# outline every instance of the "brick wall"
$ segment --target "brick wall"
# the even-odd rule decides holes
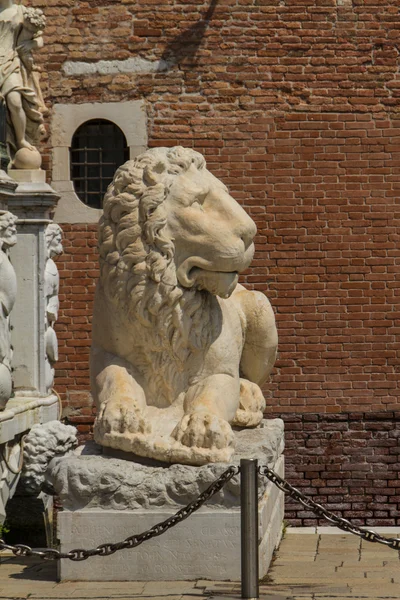
[[[86,1],[55,0],[50,6],[43,0],[35,0],[35,6],[42,6],[48,18],[46,45],[40,56],[45,69],[42,80],[49,103],[115,102],[140,98],[146,100],[149,146],[183,144],[205,153],[210,169],[227,184],[258,224],[257,249],[253,265],[242,278],[246,286],[267,292],[276,312],[280,336],[280,356],[271,382],[265,390],[269,413],[286,414],[288,470],[294,476],[303,473],[303,460],[322,468],[327,487],[352,489],[350,476],[330,476],[330,465],[348,465],[343,442],[357,435],[359,425],[371,470],[380,451],[388,458],[381,480],[395,490],[394,446],[384,446],[378,429],[372,432],[368,415],[379,412],[392,445],[398,422],[389,423],[399,408],[399,335],[400,295],[399,286],[400,94],[398,34],[400,22],[398,0],[326,0],[319,2],[296,0],[220,0],[211,4],[190,0]],[[87,358],[93,288],[96,270],[94,229],[85,225],[64,228],[66,252],[61,259],[62,312],[58,327],[61,344],[56,384],[66,400],[66,415],[88,436],[92,413],[88,388]],[[68,76],[61,68],[65,61],[123,60],[136,55],[151,61],[170,59],[175,65],[166,72]],[[335,462],[331,464],[330,448],[337,435]],[[45,165],[51,166],[50,146],[45,152]],[[385,508],[387,518],[397,518]]]
[[[266,157],[259,156],[259,173],[264,172],[267,197],[264,210],[256,215],[260,237],[255,267],[247,279],[254,287],[266,289],[264,281],[268,280],[268,293],[276,309],[280,336],[280,360],[273,382],[272,409],[276,402],[283,411],[318,412],[395,409],[399,401],[399,268],[400,260],[399,233],[400,213],[398,201],[400,178],[397,161],[400,157],[400,120],[365,114],[338,113],[320,114],[291,113],[276,119],[269,132]]]
[[[98,275],[98,266],[96,225],[71,225],[63,224],[64,237],[63,241],[64,253],[57,260],[60,277],[60,312],[56,327],[59,346],[59,359],[56,370],[55,387],[62,397],[64,406],[63,415],[72,424],[76,425],[82,438],[90,433],[93,422],[94,409],[90,392],[89,369],[89,354],[91,342],[91,319],[95,287]]]
[[[389,526],[400,525],[400,463],[399,459],[400,411],[385,411],[376,413],[343,413],[339,415],[285,414],[286,446],[285,454],[287,479],[304,493],[336,513],[356,524]],[[318,521],[313,513],[302,508],[298,503],[286,499],[286,520],[292,525],[317,525]],[[319,519],[319,524],[328,525],[325,521]]]
[[[268,134],[263,153],[247,151],[242,165],[236,164],[234,173],[213,158],[209,167],[227,183],[257,223],[258,231],[255,261],[242,280],[248,287],[266,291],[276,311],[280,339],[278,363],[271,382],[265,389],[269,411],[335,413],[343,411],[394,410],[398,406],[400,375],[399,367],[400,263],[399,228],[400,210],[398,202],[400,148],[395,141],[400,135],[400,119],[376,118],[368,114],[333,113],[325,114],[289,113],[268,123]],[[95,253],[95,226],[65,226],[66,240],[62,276],[63,317],[58,324],[65,326],[67,357],[58,367],[64,374],[56,381],[59,386],[68,386],[69,393],[87,389],[87,363],[82,359],[89,343],[88,327],[97,265]]]

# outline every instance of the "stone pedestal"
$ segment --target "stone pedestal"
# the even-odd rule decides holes
[[[6,504],[15,493],[20,477],[21,442],[23,435],[27,433],[34,424],[43,423],[59,418],[59,405],[57,397],[45,386],[45,325],[46,311],[45,278],[46,252],[45,229],[51,221],[58,196],[45,181],[45,172],[39,169],[34,171],[10,170],[9,175],[0,170],[0,209],[9,211],[17,217],[17,243],[10,250],[10,260],[16,275],[17,285],[16,299],[9,317],[11,328],[12,362],[11,360],[13,387],[11,397],[0,414],[0,524],[5,520]]]
[[[32,397],[49,395],[45,383],[45,363],[46,359],[45,340],[45,324],[46,302],[44,287],[45,279],[46,252],[45,229],[52,222],[51,218],[59,197],[45,181],[45,172],[40,170],[34,171],[23,171],[13,170],[9,173],[17,180],[18,186],[8,201],[8,209],[18,217],[18,242],[9,254],[18,277],[18,295],[11,318],[12,328],[12,340],[14,348],[13,365],[14,392],[16,395]]]
[[[227,464],[215,463],[199,467],[183,465],[165,465],[146,462],[138,463],[100,454],[102,448],[91,443],[65,458],[53,459],[48,470],[48,477],[61,499],[64,509],[58,516],[58,534],[63,552],[76,548],[91,548],[103,543],[120,541],[133,534],[139,533],[168,518],[194,499],[227,468]],[[188,580],[198,578],[221,580],[240,580],[240,493],[239,476],[236,476],[200,510],[161,536],[148,541],[136,549],[120,551],[110,557],[93,557],[82,563],[61,560],[59,574],[61,580],[87,581],[156,580]],[[257,457],[260,464],[267,464],[282,475],[284,470],[283,447],[283,422],[279,419],[264,421],[261,427],[236,432],[236,451],[231,464],[238,464],[241,458]],[[283,493],[260,477],[259,486],[259,518],[260,578],[266,575],[274,550],[280,541],[283,517]]]

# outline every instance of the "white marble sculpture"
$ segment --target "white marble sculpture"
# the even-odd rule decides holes
[[[72,426],[64,424],[57,420],[53,420],[43,424],[38,424],[34,425],[26,437],[24,443],[24,461],[23,465],[22,476],[24,487],[32,493],[38,493],[42,484],[45,479],[45,474],[50,461],[55,457],[65,456],[67,454],[78,445],[77,434],[77,429]]]
[[[153,464],[141,464],[137,462],[126,460],[121,456],[104,458],[100,447],[91,440],[60,459],[58,451],[46,470],[45,478],[54,488],[64,509],[74,510],[98,508],[121,510],[142,508],[159,510],[186,505],[191,502],[226,470],[226,465],[210,463],[200,466],[174,464],[166,468],[157,463]],[[234,432],[235,440],[235,452],[229,462],[238,466],[242,458],[257,458],[260,463],[277,466],[283,459],[282,454],[284,447],[284,425],[281,419],[264,420],[256,429],[242,429]],[[211,504],[223,506],[227,508],[240,505],[240,475],[233,478],[221,491],[212,498]],[[42,472],[39,462],[43,464],[45,459],[36,457],[32,467],[28,464],[27,469]],[[268,485],[266,478],[259,478],[259,495],[262,496]],[[35,426],[31,433],[37,437],[36,430],[46,426]],[[30,433],[25,442],[25,450],[31,438]],[[29,448],[29,456],[39,454]]]
[[[16,274],[9,259],[8,251],[10,247],[14,246],[17,240],[16,233],[16,225],[17,217],[10,212],[0,211],[0,410],[4,408],[12,393],[12,382],[11,369],[12,349],[9,316],[16,300],[17,286]]]
[[[253,240],[256,230],[254,222],[229,194],[227,188],[207,170],[204,158],[197,152],[179,147],[151,149],[118,169],[104,200],[104,213],[99,226],[100,261],[101,271],[95,299],[91,361],[92,392],[99,410],[95,425],[95,440],[102,445],[167,462],[198,465],[229,460],[234,452],[232,426],[253,427],[261,422],[265,402],[260,387],[270,374],[276,358],[277,338],[274,314],[269,302],[262,293],[248,291],[238,284],[238,275],[250,265],[254,252]]]
[[[45,299],[46,304],[45,325],[45,349],[46,353],[45,364],[45,379],[47,392],[51,390],[54,380],[54,370],[53,365],[58,359],[58,346],[57,337],[54,329],[54,325],[58,318],[59,302],[58,294],[59,292],[59,273],[53,257],[58,256],[63,253],[62,240],[62,228],[58,225],[53,223],[48,225],[45,231],[46,249],[47,254],[44,277]]]
[[[42,31],[45,25],[45,18],[42,11],[38,8],[26,7],[15,3],[11,0],[0,0],[0,91],[6,102],[8,117],[8,141],[13,159],[13,167],[20,169],[38,169],[41,164],[41,157],[35,146],[44,132],[43,115],[47,112],[40,88],[39,73],[33,59],[32,52],[43,46]]]

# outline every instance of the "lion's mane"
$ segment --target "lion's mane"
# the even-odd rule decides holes
[[[133,320],[146,337],[146,347],[152,354],[150,362],[155,376],[162,371],[156,363],[164,361],[166,353],[172,362],[170,378],[174,379],[173,371],[181,371],[190,353],[209,344],[213,336],[212,311],[208,310],[210,299],[210,293],[186,289],[178,284],[174,259],[175,246],[167,231],[167,215],[165,201],[174,178],[184,172],[193,164],[200,170],[205,169],[205,160],[198,152],[180,147],[151,149],[120,167],[108,189],[104,199],[103,214],[99,226],[100,266],[100,279],[106,296]]]

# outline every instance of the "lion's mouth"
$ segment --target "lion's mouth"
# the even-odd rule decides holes
[[[226,270],[215,270],[207,261],[194,257],[186,260],[177,270],[177,275],[180,285],[187,288],[195,288],[199,290],[206,290],[212,294],[217,295],[223,298],[228,298],[233,292],[238,282],[239,275],[239,271],[235,270],[230,271]]]
[[[233,292],[238,282],[239,275],[237,271],[228,272],[218,271],[212,271],[204,270],[195,266],[189,274],[194,286],[199,290],[206,290],[212,294],[224,298],[228,298]]]

